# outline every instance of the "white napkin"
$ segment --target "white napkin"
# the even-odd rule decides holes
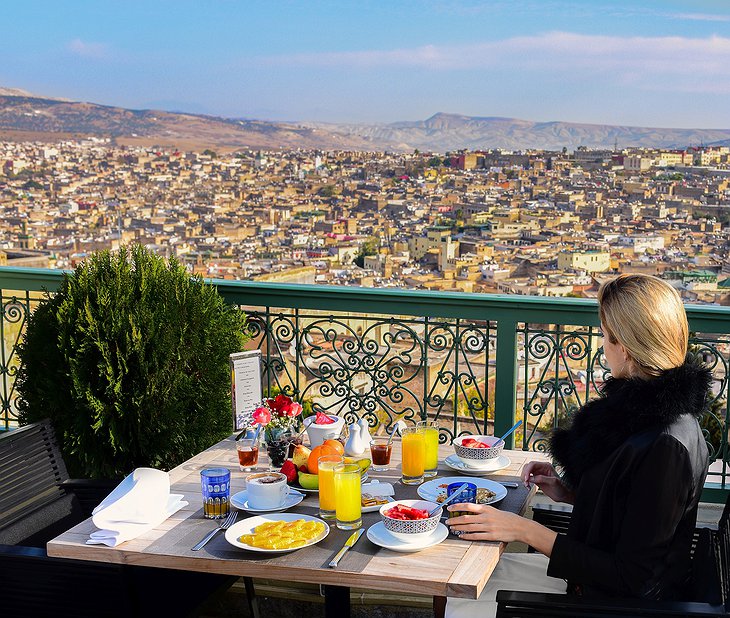
[[[362,493],[366,493],[374,497],[377,496],[395,496],[394,486],[390,483],[374,482],[367,483],[361,485]]]
[[[173,514],[188,504],[183,498],[183,494],[170,494],[169,473],[151,468],[138,468],[125,478],[92,512],[92,522],[100,529],[91,534],[86,544],[102,544],[113,547],[138,536],[156,527]]]

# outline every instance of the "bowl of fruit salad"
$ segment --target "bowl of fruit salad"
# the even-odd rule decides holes
[[[478,436],[462,436],[453,440],[453,445],[457,456],[465,465],[473,467],[478,467],[499,456],[502,452],[505,442],[494,436]]]
[[[443,510],[438,503],[421,500],[401,500],[383,505],[379,510],[383,524],[388,532],[396,538],[407,543],[419,541],[429,536],[437,527]],[[429,512],[438,509],[433,515],[429,517]]]

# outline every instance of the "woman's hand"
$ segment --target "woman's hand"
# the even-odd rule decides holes
[[[450,511],[458,511],[462,514],[458,517],[449,518],[446,522],[453,532],[463,539],[471,541],[498,541],[507,542],[518,541],[526,543],[547,556],[551,555],[557,533],[536,522],[527,519],[516,514],[499,510],[487,505],[481,505],[469,503],[460,503],[446,507]]]
[[[448,511],[457,511],[463,513],[458,517],[449,518],[445,523],[459,536],[467,540],[500,541],[506,542],[523,541],[523,532],[526,519],[514,513],[501,511],[490,506],[470,503],[458,503],[446,507]]]
[[[554,501],[574,504],[574,493],[563,484],[553,466],[546,462],[534,461],[529,463],[523,468],[522,479],[526,487],[530,488],[530,483],[536,484],[540,489],[544,493]]]

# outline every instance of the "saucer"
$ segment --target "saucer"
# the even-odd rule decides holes
[[[510,458],[505,455],[500,455],[499,457],[489,460],[488,464],[479,466],[470,466],[465,464],[454,453],[445,459],[444,463],[452,469],[470,475],[476,475],[489,474],[503,469],[509,466],[511,462]]]
[[[278,512],[286,510],[302,502],[305,496],[297,491],[289,490],[282,505],[276,508],[260,509],[255,508],[249,505],[247,491],[244,490],[231,496],[230,501],[232,505],[241,510],[247,511],[251,513],[259,513]]]
[[[388,550],[399,552],[413,552],[422,550],[438,544],[445,540],[449,535],[448,529],[443,523],[438,523],[437,526],[429,536],[413,543],[408,543],[396,538],[389,533],[385,527],[382,521],[374,524],[367,529],[367,538],[373,543]]]

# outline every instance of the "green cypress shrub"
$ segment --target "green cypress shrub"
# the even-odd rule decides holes
[[[21,366],[16,384],[19,395],[20,422],[24,424],[51,417],[58,435],[65,461],[72,475],[99,478],[118,478],[141,466],[169,469],[231,433],[231,415],[229,354],[241,350],[245,341],[245,316],[238,310],[226,304],[215,288],[192,276],[175,258],[168,261],[137,245],[113,253],[106,251],[95,254],[65,277],[56,295],[46,297],[30,318],[23,343],[18,348]]]

